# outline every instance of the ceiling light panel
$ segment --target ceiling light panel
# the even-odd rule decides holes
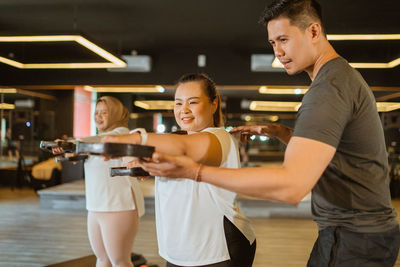
[[[395,110],[400,109],[400,103],[398,102],[377,102],[377,106],[378,112],[389,112]]]
[[[363,41],[384,40],[400,40],[400,34],[352,34],[342,35],[328,34],[327,39],[331,41]],[[361,63],[363,62],[348,62],[354,68],[392,68],[397,67],[400,63],[400,58],[396,58],[389,62],[370,63],[370,62]],[[285,68],[276,57],[270,65],[274,68]]]
[[[98,92],[119,93],[164,93],[166,89],[162,86],[158,85],[154,86],[130,86],[122,87],[124,86],[119,87],[105,86],[84,86],[84,90],[92,92]]]
[[[251,101],[249,107],[250,110],[255,111],[260,111],[281,112],[297,112],[301,105],[301,102],[290,102],[270,101]],[[400,109],[400,103],[398,102],[378,102],[376,103],[378,112],[389,112],[395,110]]]
[[[141,108],[148,110],[173,110],[175,101],[171,100],[144,100],[140,101],[134,101],[134,105]]]
[[[0,103],[0,109],[15,109],[15,105],[13,104],[4,103]]]
[[[259,93],[262,94],[288,94],[301,95],[306,93],[308,89],[306,88],[295,88],[297,87],[292,88],[279,86],[261,86],[259,89]]]
[[[17,93],[17,89],[15,88],[0,88],[0,93],[6,93],[13,94]]]
[[[34,43],[69,42],[74,42],[98,55],[100,57],[108,61],[109,62],[73,62],[67,63],[63,62],[45,63],[25,63],[5,57],[0,57],[0,62],[22,69],[78,69],[101,68],[121,68],[126,67],[126,63],[100,47],[79,35],[56,35],[54,36],[0,36],[0,43],[23,43],[28,44],[34,42]]]
[[[347,34],[343,35],[337,34],[327,34],[327,39],[331,41],[339,41],[358,40],[400,40],[400,34]]]
[[[301,102],[290,102],[270,101],[251,101],[250,104],[249,109],[253,111],[264,111],[285,112],[297,112],[300,106],[301,106]]]

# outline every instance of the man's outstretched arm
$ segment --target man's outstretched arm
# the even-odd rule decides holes
[[[283,164],[281,168],[270,168],[266,167],[256,168],[228,169],[206,166],[201,166],[188,157],[182,156],[173,156],[164,154],[156,153],[153,158],[153,162],[140,161],[140,166],[150,173],[151,175],[176,178],[185,178],[194,179],[199,175],[200,180],[238,193],[259,198],[287,202],[293,204],[298,204],[316,183],[331,160],[336,150],[334,147],[321,142],[306,138],[298,137],[292,137],[287,147]]]

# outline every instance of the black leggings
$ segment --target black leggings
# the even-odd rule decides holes
[[[230,257],[230,260],[225,261],[208,265],[196,266],[199,267],[251,267],[253,263],[254,258],[256,249],[256,240],[251,244],[247,239],[234,224],[225,217],[224,218],[224,226],[225,236],[227,244]],[[181,266],[175,265],[167,262],[165,267],[183,267]]]

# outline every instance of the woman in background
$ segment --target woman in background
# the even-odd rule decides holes
[[[88,233],[91,246],[97,259],[96,267],[106,267],[117,266],[122,267],[129,266],[133,266],[131,260],[131,253],[138,228],[139,222],[139,217],[144,214],[144,201],[143,196],[136,178],[130,177],[110,177],[110,168],[122,166],[123,164],[121,159],[112,159],[106,162],[102,156],[89,156],[84,165],[85,173],[86,205],[88,212],[87,222],[88,226]],[[112,135],[129,134],[129,129],[127,128],[129,112],[118,99],[108,96],[103,96],[96,101],[95,121],[98,134],[98,138],[90,137],[79,139],[83,142],[100,142],[101,136],[108,135]],[[57,148],[56,152],[60,153],[63,149]]]

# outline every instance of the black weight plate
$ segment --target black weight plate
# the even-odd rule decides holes
[[[132,156],[135,157],[151,157],[156,148],[151,146],[135,145],[131,144],[111,143],[84,143],[78,142],[76,148],[76,152],[77,154],[81,153],[85,153],[111,156],[114,157]]]
[[[56,141],[58,142],[52,141],[41,141],[40,144],[40,149],[50,152],[52,152],[52,148],[54,148],[58,147],[63,148],[65,152],[70,153],[74,152],[75,150],[75,144],[71,142],[61,141]]]
[[[82,153],[93,154],[97,155],[104,154],[104,144],[102,143],[87,143],[77,141],[75,153],[78,154]]]
[[[125,167],[112,167],[114,168],[110,168],[110,175],[111,177],[120,176],[130,176],[134,177],[141,176],[150,176],[148,172],[139,167],[136,167],[128,169]]]
[[[104,153],[105,155],[118,156],[123,156],[144,157],[152,157],[152,155],[155,150],[156,149],[152,146],[137,145],[131,144],[109,143],[105,143],[104,146]]]

